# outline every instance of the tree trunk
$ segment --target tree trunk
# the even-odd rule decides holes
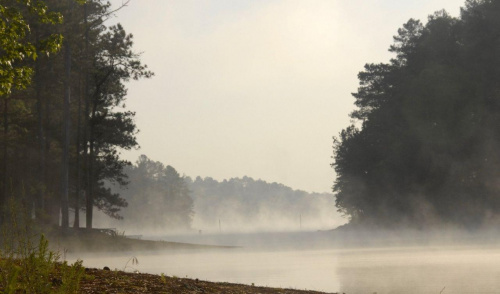
[[[97,103],[98,102],[94,101],[92,107],[92,111],[90,119],[89,132],[90,139],[89,142],[89,186],[87,198],[86,209],[86,226],[88,229],[92,229],[93,213],[94,199],[95,187],[94,186],[96,182],[95,165],[97,153],[96,151],[94,134],[95,136],[94,127],[94,123],[97,110]]]
[[[69,203],[68,199],[69,187],[69,154],[70,132],[70,112],[69,108],[71,91],[70,85],[71,63],[71,47],[69,43],[66,38],[65,43],[65,70],[66,74],[65,81],[64,110],[63,137],[62,172],[61,203],[62,221],[61,225],[63,229],[67,229],[69,225]]]
[[[8,119],[8,98],[4,96],[4,101],[3,126],[4,130],[3,147],[3,154],[2,177],[2,193],[0,201],[0,220],[3,225],[5,219],[4,216],[4,212],[5,206],[7,202],[8,186],[7,181],[8,183],[8,178],[7,174],[8,168],[8,134],[9,130]]]
[[[89,81],[89,64],[90,59],[89,48],[89,35],[88,12],[88,5],[86,2],[84,5],[85,39],[85,79],[84,92],[85,98],[84,121],[84,128],[83,133],[84,137],[83,141],[84,165],[84,187],[86,203],[86,229],[92,229],[92,215],[93,203],[91,185],[91,155],[89,154],[90,126],[90,104]]]
[[[95,135],[94,124],[96,119],[97,107],[97,100],[95,96],[92,106],[92,112],[90,117],[89,132],[89,138],[90,136],[89,145],[89,193],[87,196],[87,205],[86,210],[87,224],[87,228],[92,229],[93,213],[94,201],[95,189],[95,185],[97,182],[97,178],[95,168],[96,160],[98,152],[97,152],[95,144]]]
[[[76,143],[76,183],[75,185],[76,187],[74,207],[74,219],[73,228],[79,228],[80,219],[79,215],[80,209],[79,203],[80,205],[81,182],[81,173],[80,158],[81,148],[80,144],[81,130],[81,94],[78,100],[77,126]],[[79,92],[82,93],[81,89]]]
[[[35,201],[35,216],[37,220],[41,220],[43,218],[44,204],[44,190],[46,189],[45,176],[46,171],[45,166],[46,165],[45,148],[46,143],[45,140],[45,135],[43,121],[42,91],[42,87],[39,76],[36,76],[35,86],[36,86],[37,111],[38,135],[39,150],[38,154],[39,158],[38,183],[37,192]],[[38,70],[34,72],[37,74]]]
[[[89,157],[89,170],[88,192],[86,200],[86,229],[92,229],[93,212],[94,200],[93,198],[94,194],[94,165],[95,157],[94,146],[93,131],[92,125],[90,128]]]
[[[41,213],[43,218],[43,223],[53,225],[59,224],[59,215],[58,202],[60,202],[53,198],[56,197],[57,190],[60,186],[55,186],[49,179],[54,171],[54,169],[48,165],[51,160],[50,155],[51,146],[49,138],[53,137],[54,130],[51,127],[51,121],[52,117],[51,114],[54,110],[51,101],[50,96],[45,96],[43,116],[44,134],[45,136],[43,150],[45,158],[44,163],[44,174],[42,180],[45,185],[45,193],[43,196],[43,212]],[[54,74],[53,63],[49,63],[49,73]]]

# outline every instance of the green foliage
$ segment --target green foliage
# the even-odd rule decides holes
[[[11,194],[17,194],[25,188],[27,201],[35,208],[35,217],[39,223],[59,224],[61,175],[64,169],[61,161],[66,145],[60,126],[66,122],[62,97],[71,92],[71,101],[69,105],[69,169],[68,174],[70,207],[79,212],[85,203],[88,219],[92,218],[92,208],[97,208],[113,218],[120,218],[119,211],[128,204],[119,194],[113,192],[104,185],[109,182],[125,187],[128,182],[123,169],[132,163],[120,158],[120,151],[139,147],[136,137],[138,132],[134,119],[135,113],[124,108],[127,96],[126,82],[133,79],[148,78],[153,75],[140,60],[140,54],[133,52],[133,39],[131,34],[127,34],[121,25],[108,26],[103,23],[111,16],[110,3],[96,0],[81,1],[33,0],[5,0],[0,2],[0,95],[8,94],[0,105],[3,116],[1,123],[0,146],[3,150],[0,163],[0,200],[6,199]],[[67,60],[64,54],[46,54],[60,48],[62,39],[64,35],[64,47],[72,54]],[[3,64],[17,72],[17,76],[1,66]],[[33,83],[29,83],[32,74]]]
[[[500,87],[498,83],[500,70],[500,1],[466,1],[460,18],[452,18],[444,10],[431,15],[425,25],[411,18],[399,31],[390,50],[397,56],[388,63],[366,65],[364,71],[359,74],[360,87],[354,95],[357,109],[350,115],[360,123],[344,129],[334,141],[334,166],[337,176],[334,186],[337,207],[355,223],[372,224],[386,227],[409,226],[424,228],[436,224],[475,228],[500,223],[500,204],[498,180],[500,173],[500,156],[497,151],[500,146]]]
[[[85,273],[84,268],[82,265],[83,261],[78,259],[73,265],[68,265],[66,261],[62,262],[60,271],[62,274],[61,281],[62,279],[62,284],[59,289],[59,293],[77,293],[79,289],[79,284]]]
[[[77,293],[80,280],[84,273],[84,269],[81,261],[77,261],[73,265],[69,265],[65,262],[60,263],[58,254],[48,249],[48,242],[42,234],[37,248],[29,244],[19,244],[18,252],[2,252],[0,267],[1,271],[0,278],[0,287],[7,293],[17,293],[20,291],[27,293]]]
[[[27,59],[36,60],[40,53],[47,54],[57,52],[60,48],[62,44],[62,35],[58,34],[52,34],[45,38],[38,41],[38,43],[33,43],[28,40],[28,36],[31,32],[30,23],[34,17],[36,22],[51,24],[58,24],[62,22],[62,15],[58,13],[50,12],[44,2],[37,0],[5,0],[0,5],[0,96],[10,94],[12,88],[21,89],[25,88],[29,85],[33,71],[32,67],[26,65],[22,65],[21,62]]]
[[[6,293],[77,293],[79,287],[79,283],[84,273],[84,269],[82,265],[82,261],[78,261],[69,266],[66,261],[60,262],[60,255],[56,252],[50,250],[48,241],[43,234],[38,234],[33,230],[34,226],[27,214],[18,208],[15,203],[11,199],[9,207],[10,220],[8,224],[4,224],[3,235],[3,245],[0,254],[0,288]],[[39,235],[39,240],[37,244],[32,241]]]

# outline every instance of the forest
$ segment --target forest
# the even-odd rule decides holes
[[[188,176],[182,175],[173,167],[151,159],[142,154],[136,162],[124,169],[129,182],[126,188],[105,183],[113,193],[119,194],[129,205],[119,211],[119,219],[112,219],[102,214],[97,215],[96,223],[102,227],[115,227],[128,233],[151,234],[181,233],[202,231],[207,233],[234,232],[276,231],[282,230],[289,231],[327,229],[344,222],[334,210],[334,196],[330,193],[311,193],[293,189],[282,184],[256,180],[250,177],[234,178],[219,181],[209,177],[202,178],[198,175],[194,180]]]
[[[426,24],[412,18],[400,28],[389,50],[395,55],[388,63],[366,64],[364,70],[358,74],[359,88],[354,94],[356,109],[350,115],[354,122],[334,138],[334,161],[332,165],[337,174],[334,189],[338,210],[348,216],[351,224],[370,227],[426,229],[435,226],[450,226],[472,230],[499,225],[500,217],[500,94],[500,1],[485,0],[481,1],[470,0],[465,2],[459,17],[452,17],[443,10],[430,15]]]
[[[41,224],[68,228],[71,224],[77,229],[80,225],[80,212],[85,211],[85,228],[92,228],[94,207],[111,217],[120,217],[117,211],[128,205],[125,200],[105,186],[106,182],[124,187],[128,182],[124,169],[131,163],[120,159],[120,151],[139,147],[136,138],[137,130],[134,120],[135,113],[125,107],[127,92],[125,85],[126,81],[152,77],[153,73],[140,60],[140,54],[133,51],[133,39],[120,24],[108,25],[106,21],[113,17],[114,12],[108,2],[97,0],[79,1],[39,0],[3,0],[0,6],[0,90],[2,116],[0,138],[0,204],[3,212],[10,209],[8,199],[14,199]],[[74,216],[70,225],[70,210]]]
[[[232,178],[227,180],[219,181],[209,177],[204,178],[196,177],[193,181],[190,177],[186,179],[192,192],[196,214],[194,226],[210,229],[214,231],[222,230],[227,231],[288,231],[330,229],[344,222],[334,210],[334,196],[330,193],[311,193],[300,190],[295,190],[287,186],[275,182],[270,183],[260,179],[256,180],[250,177],[245,176],[241,178]],[[219,229],[219,222],[223,223]]]
[[[192,193],[185,177],[180,175],[175,168],[169,165],[166,166],[160,162],[152,160],[145,155],[141,155],[135,163],[126,167],[124,172],[129,182],[127,186],[112,185],[109,181],[107,185],[113,193],[119,194],[121,198],[128,203],[128,206],[121,209],[119,219],[111,220],[107,217],[99,219],[99,223],[109,226],[119,228],[128,232],[136,232],[140,234],[147,232],[163,233],[174,231],[187,231],[191,229],[194,214],[193,205]]]

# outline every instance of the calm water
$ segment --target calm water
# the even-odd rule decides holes
[[[444,293],[500,293],[500,246],[476,247],[466,246],[414,247],[355,249],[344,248],[328,249],[330,245],[318,238],[316,234],[256,234],[250,235],[196,236],[171,236],[165,239],[176,241],[204,242],[213,244],[248,245],[243,248],[201,251],[158,252],[152,253],[131,252],[116,254],[69,256],[69,260],[83,258],[85,266],[98,267],[108,267],[131,271],[135,268],[141,272],[164,274],[171,276],[198,278],[203,280],[220,281],[280,287],[316,290],[331,292],[360,293]],[[139,259],[139,266],[127,262],[133,255]]]

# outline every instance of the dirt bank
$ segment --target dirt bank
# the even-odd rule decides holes
[[[86,269],[86,274],[80,285],[80,293],[154,293],[173,293],[177,294],[190,293],[228,293],[237,294],[256,293],[269,294],[273,293],[280,294],[320,294],[325,292],[289,289],[261,287],[248,285],[225,283],[218,283],[186,278],[181,278],[158,275],[125,272],[121,271],[113,271],[93,269]]]

